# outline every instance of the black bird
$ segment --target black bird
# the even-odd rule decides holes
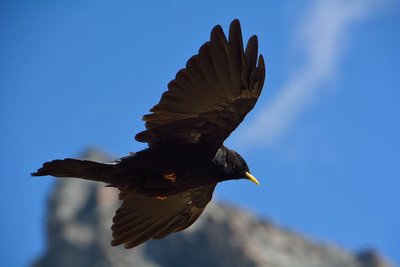
[[[250,173],[245,160],[236,152],[224,146],[223,142],[241,122],[245,116],[254,106],[261,92],[265,77],[265,67],[262,55],[258,56],[258,43],[257,36],[251,36],[244,50],[239,20],[234,20],[230,26],[228,40],[219,24],[214,27],[209,41],[202,45],[198,53],[189,59],[185,68],[180,70],[168,85],[168,90],[163,93],[159,103],[152,108],[150,114],[144,116],[146,130],[137,134],[135,139],[140,142],[148,142],[148,148],[117,160],[112,163],[102,163],[68,158],[44,163],[32,176],[52,175],[58,177],[74,177],[103,182],[120,190],[120,198],[123,202],[113,218],[113,239],[111,243],[113,246],[124,244],[125,248],[132,248],[150,239],[160,239],[173,232],[182,231],[195,222],[211,199],[216,184],[226,180],[246,178],[259,185],[259,183]]]

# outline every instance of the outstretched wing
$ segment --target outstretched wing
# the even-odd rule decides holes
[[[262,55],[259,56],[257,65],[258,49],[257,36],[253,35],[249,40],[244,51],[240,24],[238,20],[234,20],[230,25],[228,41],[220,25],[216,25],[212,30],[210,41],[206,42],[200,49],[198,55],[193,56],[187,63],[185,68],[180,70],[176,75],[175,79],[168,84],[168,91],[164,92],[159,103],[149,110],[153,113],[143,116],[147,130],[136,135],[136,141],[146,142],[151,146],[166,144],[215,144],[218,148],[235,128],[239,125],[246,115],[254,106],[261,92],[265,77],[265,67]]]
[[[120,192],[120,198],[123,202],[122,206],[118,209],[113,219],[113,224],[112,228],[113,234],[113,239],[111,243],[114,247],[123,243],[125,248],[132,248],[150,239],[159,239],[164,237],[173,232],[177,232],[185,229],[194,223],[201,214],[211,199],[216,184],[203,186],[185,191],[181,193],[169,196],[163,200],[154,197],[150,197],[132,192],[124,191]]]

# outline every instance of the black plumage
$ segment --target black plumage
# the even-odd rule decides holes
[[[150,239],[160,239],[173,232],[181,231],[195,222],[211,199],[213,191],[217,183],[225,180],[247,178],[258,184],[257,180],[251,175],[244,159],[236,152],[225,147],[222,143],[241,122],[245,116],[254,106],[261,92],[265,77],[265,67],[262,55],[258,56],[258,41],[255,35],[250,38],[245,49],[243,47],[241,28],[238,20],[234,20],[230,26],[228,40],[219,24],[212,29],[210,41],[201,46],[198,54],[189,59],[185,68],[180,70],[168,85],[168,91],[164,92],[158,104],[153,107],[150,114],[144,116],[146,130],[136,135],[136,140],[148,143],[148,148],[110,163],[99,163],[85,160],[69,159],[46,162],[33,176],[51,175],[58,177],[76,177],[103,182],[120,190],[120,199],[124,201],[113,218],[113,238],[112,245],[124,244],[125,248],[132,248]]]

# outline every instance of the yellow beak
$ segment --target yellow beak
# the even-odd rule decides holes
[[[259,181],[251,174],[248,172],[245,173],[245,174],[248,179],[254,183],[258,185],[260,185]]]

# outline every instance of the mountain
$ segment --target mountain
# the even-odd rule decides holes
[[[365,251],[354,254],[332,245],[312,241],[301,235],[278,226],[267,220],[259,218],[253,214],[226,204],[212,202],[196,223],[185,231],[173,234],[161,240],[150,241],[133,249],[127,250],[122,247],[111,247],[111,221],[119,204],[117,189],[104,187],[104,184],[76,179],[58,179],[48,203],[47,224],[47,249],[41,257],[34,262],[33,266],[83,267],[91,266],[102,267],[108,266],[123,267],[127,266],[144,267],[178,267],[182,266],[203,267],[209,266],[220,267],[372,267],[390,267],[389,263],[382,259],[380,255],[373,251]],[[100,161],[107,161],[107,155],[96,150],[88,150],[84,158]]]

